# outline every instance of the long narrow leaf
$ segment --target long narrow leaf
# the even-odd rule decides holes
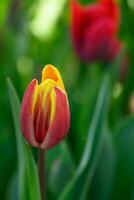
[[[37,170],[35,162],[33,158],[33,156],[29,146],[24,142],[20,128],[19,118],[20,106],[19,100],[16,93],[14,88],[10,80],[8,79],[7,81],[10,100],[13,117],[15,127],[16,137],[17,146],[18,156],[18,168],[19,178],[18,183],[19,191],[19,195],[18,199],[21,200],[27,200],[25,199],[34,200],[40,200],[40,194],[38,178],[37,174]]]
[[[106,74],[103,79],[97,103],[93,117],[89,130],[84,152],[81,160],[77,170],[74,176],[69,184],[67,185],[59,198],[61,200],[69,200],[67,199],[74,200],[72,199],[82,200],[86,198],[86,196],[91,178],[93,174],[94,168],[94,166],[97,160],[97,156],[102,136],[103,127],[108,108],[109,97],[110,95],[109,94],[111,83],[109,75]]]

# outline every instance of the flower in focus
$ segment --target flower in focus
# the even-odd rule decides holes
[[[68,100],[67,96],[62,79],[58,70],[54,66],[50,65],[46,65],[42,72],[42,80],[40,84],[38,84],[38,81],[34,78],[28,86],[25,92],[22,103],[20,118],[22,132],[25,138],[31,146],[39,147],[43,149],[47,149],[51,148],[59,143],[65,136],[68,132],[70,124],[70,114]]]
[[[85,62],[99,61],[103,61],[108,62],[112,60],[116,57],[120,50],[122,46],[121,42],[118,40],[117,35],[119,29],[120,21],[120,10],[118,6],[115,1],[116,0],[98,0],[98,2],[86,6],[82,5],[75,0],[71,0],[71,29],[72,41],[75,49],[77,53],[81,60]]]

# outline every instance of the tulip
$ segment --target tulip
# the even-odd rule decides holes
[[[27,142],[33,146],[38,147],[45,150],[53,147],[59,143],[66,135],[68,132],[70,124],[70,114],[68,100],[67,96],[62,79],[58,70],[54,66],[50,65],[46,65],[42,72],[42,80],[39,85],[37,79],[33,79],[26,89],[22,102],[21,112],[20,116],[20,120],[22,132]]]
[[[116,57],[120,50],[122,46],[121,42],[118,40],[117,35],[119,29],[120,21],[120,10],[115,0],[98,0],[98,2],[97,3],[93,3],[85,6],[80,4],[77,0],[71,0],[71,30],[72,42],[75,49],[79,57],[82,61],[87,62],[99,61],[108,62],[112,60]]]

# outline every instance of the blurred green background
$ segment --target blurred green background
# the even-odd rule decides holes
[[[81,158],[89,126],[96,103],[98,92],[102,78],[105,69],[102,67],[102,63],[94,63],[84,67],[76,55],[71,43],[70,30],[70,17],[69,0],[0,0],[0,199],[17,200],[17,155],[15,135],[6,82],[7,77],[10,77],[21,100],[27,84],[35,77],[40,80],[40,73],[45,64],[51,63],[59,69],[62,75],[69,98],[71,113],[71,126],[67,141],[69,152],[66,149],[66,145],[62,144],[47,153],[48,200],[56,199],[65,185],[70,179]],[[134,0],[117,0],[121,9],[121,23],[119,37],[123,41],[128,57],[127,69],[121,80],[115,80],[111,93],[111,98],[109,114],[96,166],[93,175],[89,191],[89,198],[95,200],[114,200],[125,200],[134,199],[134,119],[133,115],[134,109]],[[86,3],[92,2],[89,0],[80,1]]]

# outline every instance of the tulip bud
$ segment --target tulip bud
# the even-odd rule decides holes
[[[46,65],[42,72],[42,80],[39,85],[37,79],[33,79],[26,89],[22,102],[20,118],[22,132],[27,142],[33,146],[42,148],[43,149],[48,149],[53,147],[59,143],[66,135],[68,132],[70,124],[70,114],[68,100],[67,96],[62,79],[58,70],[54,66],[50,65]]]
[[[82,5],[76,0],[72,0],[71,3],[71,32],[73,45],[78,55],[82,61],[87,62],[100,61],[109,62],[114,59],[118,54],[122,47],[122,43],[118,40],[117,35],[119,29],[120,19],[120,11],[118,5],[117,5],[115,0],[98,0],[98,2],[97,3],[93,3],[89,5]]]

